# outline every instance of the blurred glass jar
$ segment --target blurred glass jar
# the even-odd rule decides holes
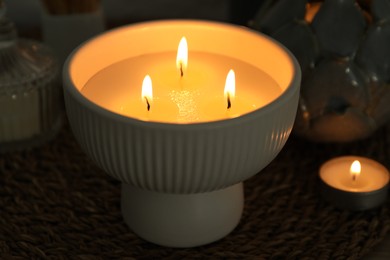
[[[390,121],[390,1],[380,0],[361,1],[349,0],[329,0],[319,1],[297,0],[264,1],[251,25],[255,29],[264,32],[284,44],[297,58],[301,66],[303,74],[300,103],[294,128],[294,133],[311,140],[325,142],[347,142],[365,138]]]
[[[43,42],[52,48],[58,58],[60,65],[62,66],[69,55],[73,50],[83,42],[101,33],[105,30],[105,26],[104,11],[100,0],[80,0],[76,1],[60,0],[55,1],[51,0],[41,0],[41,21]]]
[[[60,69],[57,61],[51,50],[42,44],[36,41],[18,38],[16,30],[14,26],[6,17],[6,12],[5,7],[0,0],[0,111],[0,152],[26,148],[40,144],[54,137],[61,125],[62,120],[61,115],[63,110],[62,107],[60,87]]]

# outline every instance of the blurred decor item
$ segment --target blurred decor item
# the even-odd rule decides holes
[[[36,41],[18,38],[16,30],[13,24],[7,19],[5,7],[2,0],[0,0],[0,111],[0,152],[24,148],[39,144],[49,139],[55,135],[60,127],[61,123],[61,115],[59,75],[59,65],[53,53],[44,45]]]
[[[300,103],[294,130],[297,135],[303,136],[311,140],[325,142],[348,142],[368,137],[377,129],[385,124],[390,118],[390,0],[373,0],[369,1],[339,0],[312,1],[302,0],[282,0],[272,1],[268,0],[263,3],[250,25],[254,29],[264,32],[284,44],[297,58],[301,66],[303,74]]]
[[[100,0],[42,0],[42,18],[41,16],[43,40],[55,50],[59,58],[61,64],[63,64],[68,55],[81,43],[98,34],[104,31],[105,25],[103,12]]]
[[[53,15],[66,15],[78,13],[89,13],[94,12],[100,9],[100,0],[42,0],[42,2],[46,8],[47,12]]]

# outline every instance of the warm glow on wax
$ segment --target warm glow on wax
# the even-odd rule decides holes
[[[142,100],[146,103],[147,110],[149,111],[151,107],[151,104],[153,100],[152,81],[150,76],[148,75],[146,75],[143,81],[142,87],[142,91],[141,96]]]
[[[361,172],[361,165],[359,161],[357,160],[356,160],[351,164],[350,171],[351,175],[353,180],[355,181],[360,174]]]
[[[218,54],[219,46],[224,50],[223,44],[214,42],[217,48],[212,51],[208,51],[208,44],[204,45],[199,41],[192,41],[193,36],[184,31],[167,42],[165,47],[156,52],[146,49],[145,55],[137,54],[133,57],[116,62],[97,72],[85,85],[82,90],[83,94],[101,106],[125,116],[141,120],[165,123],[186,124],[215,121],[235,118],[256,110],[275,100],[283,92],[278,83],[263,70],[234,56],[232,58],[230,50]],[[144,90],[142,90],[141,85],[144,78]],[[191,59],[191,64],[188,68],[188,59]],[[119,60],[122,53],[118,53]],[[237,84],[237,93],[234,89]],[[235,73],[240,76],[235,77]]]
[[[224,95],[227,100],[227,108],[230,109],[231,105],[231,101],[234,99],[235,95],[235,74],[233,70],[231,69],[228,74],[226,80],[224,92]]]
[[[176,62],[176,66],[180,73],[181,77],[183,77],[188,65],[188,46],[187,41],[185,37],[182,37],[179,44],[177,54]]]

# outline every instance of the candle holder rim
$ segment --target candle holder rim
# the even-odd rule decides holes
[[[102,34],[94,37],[82,43],[73,50],[67,58],[64,63],[62,74],[65,82],[64,87],[77,100],[88,108],[96,112],[105,117],[109,117],[125,123],[138,124],[141,126],[149,126],[155,128],[158,126],[163,128],[183,130],[184,129],[188,130],[205,129],[219,127],[223,127],[227,124],[240,124],[243,122],[252,120],[270,111],[288,101],[300,89],[301,75],[301,68],[295,56],[282,44],[269,36],[262,33],[246,27],[215,21],[208,21],[192,19],[171,19],[160,21],[150,21],[142,22],[121,26],[104,32],[104,34],[118,32],[118,31],[136,27],[163,23],[167,24],[180,22],[193,23],[198,25],[202,24],[207,25],[213,24],[230,28],[247,31],[249,33],[260,36],[270,41],[287,54],[292,66],[292,77],[286,89],[275,99],[266,105],[250,112],[237,117],[212,121],[188,123],[175,123],[151,121],[144,121],[116,113],[94,103],[84,96],[75,86],[71,78],[69,68],[73,58],[78,51],[101,36]]]
[[[319,178],[322,184],[329,188],[345,194],[351,195],[349,196],[363,197],[374,194],[383,192],[383,191],[388,189],[390,185],[388,180],[381,188],[375,190],[369,191],[360,191],[356,192],[347,190],[343,190],[333,186],[324,181],[320,176]]]

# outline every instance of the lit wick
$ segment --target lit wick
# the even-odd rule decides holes
[[[230,93],[227,93],[227,109],[230,109],[231,108],[231,104]]]
[[[152,85],[152,81],[149,75],[146,75],[143,81],[142,88],[141,98],[145,100],[147,108],[147,111],[150,111],[151,107],[151,103],[153,102],[153,94]]]
[[[360,175],[361,171],[361,165],[359,161],[357,160],[355,160],[351,165],[350,170],[351,176],[352,174],[352,179],[353,183],[355,183],[357,179],[358,175]]]
[[[231,69],[228,73],[226,80],[224,92],[224,96],[226,97],[227,101],[227,109],[229,110],[232,106],[232,100],[234,100],[235,96],[235,74],[233,70]]]
[[[147,110],[150,111],[151,106],[147,97],[146,96],[144,97],[147,105]]]
[[[183,75],[184,75],[182,62],[180,62],[180,76],[183,77]]]
[[[187,42],[185,37],[182,37],[179,43],[176,60],[176,67],[179,71],[180,73],[180,77],[183,77],[188,65],[188,47]]]

